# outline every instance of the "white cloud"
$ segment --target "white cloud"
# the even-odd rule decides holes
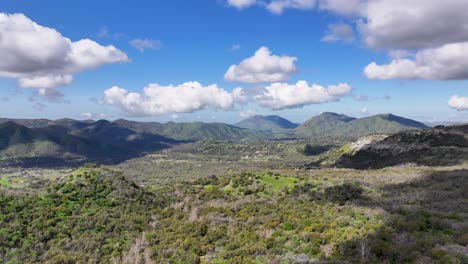
[[[259,113],[256,111],[251,109],[247,109],[249,110],[239,112],[239,116],[243,118],[248,118],[256,115]]]
[[[355,17],[362,18],[358,24],[360,32],[366,45],[373,48],[384,49],[408,49],[412,50],[417,49],[438,47],[447,44],[468,41],[468,2],[465,0],[413,0],[409,1],[405,0],[319,0],[319,9],[326,10],[347,17]]]
[[[298,9],[302,10],[313,9],[316,4],[316,0],[271,0],[267,1],[253,0],[227,0],[227,4],[240,10],[249,7],[256,5],[261,6],[265,8],[269,11],[274,14],[282,14],[285,9]]]
[[[44,98],[47,101],[52,102],[56,102],[56,103],[60,102],[64,102],[63,96],[64,97],[63,93],[54,88],[41,88],[37,90],[37,95]]]
[[[303,9],[315,9],[331,12],[358,22],[359,31],[365,44],[370,47],[380,49],[401,49],[416,50],[424,48],[433,48],[448,44],[468,41],[468,4],[467,0],[378,0],[267,0],[263,1],[245,0],[228,0],[228,5],[245,8],[255,5],[263,6],[272,13],[281,14],[286,8]]]
[[[451,97],[448,102],[449,107],[450,107],[459,111],[464,111],[468,110],[468,97],[463,97],[456,95],[455,95]]]
[[[187,82],[177,86],[170,85],[168,86],[163,86],[156,84],[150,84],[144,88],[142,93],[130,92],[124,89],[115,86],[104,91],[104,96],[102,103],[116,106],[130,114],[138,116],[155,116],[168,113],[189,113],[208,108],[227,110],[232,109],[236,104],[241,103],[245,100],[242,88],[237,88],[230,92],[226,91],[214,84],[206,87],[197,82]]]
[[[315,8],[316,0],[276,0],[274,1],[270,1],[270,2],[266,4],[266,8],[272,13],[277,14],[282,14],[285,8],[286,9],[299,9],[304,10],[311,9]]]
[[[102,46],[92,40],[84,39],[74,42],[69,39],[64,37],[54,29],[39,25],[22,14],[8,14],[0,13],[0,61],[0,77],[17,78],[20,87],[43,88],[51,88],[68,84],[72,81],[74,73],[98,67],[105,64],[110,64],[129,61],[127,55],[113,46]]]
[[[84,112],[86,113],[81,113],[80,116],[86,118],[91,119],[93,116],[93,114],[88,112]]]
[[[319,0],[319,8],[322,10],[330,11],[339,15],[347,16],[351,17],[352,16],[357,16],[362,15],[365,10],[367,2],[366,0]]]
[[[384,65],[379,65],[374,62],[368,65],[364,70],[364,74],[370,79],[377,79],[381,80],[394,79],[418,79],[441,80],[447,80],[468,79],[468,42],[462,43],[448,44],[438,48],[425,49],[417,52],[413,59],[404,58],[391,60],[391,63]]]
[[[227,0],[227,4],[234,7],[238,9],[242,9],[244,8],[249,7],[256,4],[257,2],[257,0]]]
[[[369,111],[367,107],[365,107],[361,109],[361,114],[366,115],[370,114],[369,113]]]
[[[342,23],[338,23],[334,24],[330,24],[328,27],[328,30],[326,34],[322,39],[322,41],[329,42],[344,41],[349,42],[354,41],[355,37],[354,31],[352,27],[348,24]]]
[[[291,74],[295,73],[297,69],[294,63],[297,59],[296,57],[272,55],[270,51],[267,47],[262,47],[255,52],[254,56],[243,60],[239,65],[232,65],[227,71],[224,76],[225,80],[232,82],[256,83],[267,82],[275,82],[288,80]]]
[[[406,50],[397,49],[395,50],[390,50],[388,53],[389,58],[393,60],[397,59],[401,59],[406,58],[412,56],[411,52],[410,52]]]
[[[56,75],[48,74],[50,75],[39,76],[27,77],[23,77],[18,79],[18,84],[19,86],[24,88],[31,87],[44,89],[45,88],[52,88],[60,86],[62,86],[70,84],[73,80],[73,76],[69,74],[61,75]]]
[[[364,41],[368,46],[383,49],[416,49],[436,47],[451,43],[468,41],[468,2],[465,0],[413,0],[409,1],[405,0],[374,0],[367,3],[364,14],[365,20],[360,24],[361,32],[364,36]]]
[[[352,87],[345,83],[329,86],[327,88],[314,84],[310,86],[306,81],[298,81],[297,83],[292,85],[285,83],[274,83],[264,88],[263,92],[255,96],[254,100],[261,106],[277,110],[289,108],[296,108],[311,104],[317,104],[340,100],[338,99],[352,92]]]
[[[85,113],[81,113],[80,116],[81,117],[88,119],[102,119],[107,117],[108,115],[104,113],[99,113],[83,112]]]
[[[142,39],[138,38],[130,41],[129,44],[136,49],[141,52],[143,52],[147,49],[160,49],[162,46],[162,42],[158,40],[146,39]]]

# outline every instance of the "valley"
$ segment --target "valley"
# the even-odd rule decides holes
[[[467,261],[468,205],[467,187],[468,159],[468,131],[464,125],[429,128],[418,122],[390,115],[382,115],[362,120],[326,112],[299,126],[279,117],[256,117],[236,125],[248,127],[204,123],[178,124],[143,123],[123,120],[110,121],[40,120],[1,120],[0,213],[0,261],[7,263],[337,263],[463,263]],[[339,131],[347,129],[354,132],[339,137]]]

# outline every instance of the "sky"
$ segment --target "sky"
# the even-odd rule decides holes
[[[253,115],[280,115],[297,123],[323,112],[335,112],[357,117],[391,113],[423,121],[468,121],[468,0],[181,0],[161,1],[137,0],[101,1],[79,0],[24,0],[20,1],[3,1],[0,6],[0,116],[14,118],[130,119],[139,121],[180,122],[200,121],[233,123]]]

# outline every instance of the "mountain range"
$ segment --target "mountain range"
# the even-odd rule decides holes
[[[430,127],[420,122],[389,114],[385,114],[362,118],[355,118],[340,114],[326,112],[313,117],[302,124],[298,125],[278,116],[254,116],[233,125],[250,129],[260,132],[272,132],[274,137],[280,137],[284,136],[296,138],[321,138],[326,137],[353,140],[366,135],[376,133],[395,133],[408,130],[419,129],[426,129]]]
[[[359,119],[333,113],[324,113],[312,118],[300,126],[288,120],[278,116],[254,116],[233,125],[218,123],[178,123],[138,122],[120,119],[114,121],[100,120],[86,120],[82,121],[70,119],[49,120],[45,119],[14,119],[0,118],[0,162],[11,160],[28,163],[75,161],[95,160],[102,162],[118,162],[122,160],[170,147],[175,144],[211,139],[233,141],[252,141],[287,138],[310,138],[333,137],[352,140],[373,133],[393,133],[415,129],[426,129],[425,125],[416,121],[388,114]]]

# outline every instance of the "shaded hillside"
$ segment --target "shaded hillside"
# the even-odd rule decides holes
[[[298,125],[286,119],[276,115],[265,116],[257,115],[244,120],[234,124],[234,126],[259,131],[272,131],[288,129],[293,129],[298,127]]]
[[[115,126],[111,123],[107,121],[100,121],[93,123],[80,129],[70,129],[63,126],[53,125],[35,128],[29,128],[10,121],[0,125],[0,162],[10,164],[26,165],[55,164],[72,162],[97,161],[107,163],[115,163],[129,158],[138,156],[145,152],[159,150],[177,142],[177,141],[157,135],[137,133],[126,128]]]
[[[400,117],[391,114],[379,115],[358,119],[333,113],[324,113],[320,115],[312,118],[296,129],[296,135],[304,137],[330,137],[350,139],[356,139],[363,136],[376,133],[380,133],[391,134],[403,131],[415,129],[424,129],[428,127],[422,123],[413,120]]]
[[[340,133],[338,130],[342,129],[346,123],[353,121],[355,118],[344,115],[333,113],[326,112],[313,117],[304,123],[296,129],[296,134],[305,137],[318,137],[327,135],[328,136],[335,135]]]
[[[356,142],[342,147],[338,152],[342,155],[336,163],[337,166],[361,169],[374,168],[379,168],[401,164],[410,163],[429,166],[450,165],[464,163],[468,158],[468,125],[461,126],[439,127],[428,130],[402,132],[389,136],[378,137],[373,139],[366,137],[360,139]]]
[[[253,131],[221,123],[204,123],[200,122],[186,123],[179,123],[169,122],[165,124],[154,122],[137,122],[119,119],[119,120],[114,121],[114,123],[141,133],[158,134],[170,138],[178,140],[185,140],[192,141],[209,139],[224,140],[241,140],[258,139],[262,136]]]

